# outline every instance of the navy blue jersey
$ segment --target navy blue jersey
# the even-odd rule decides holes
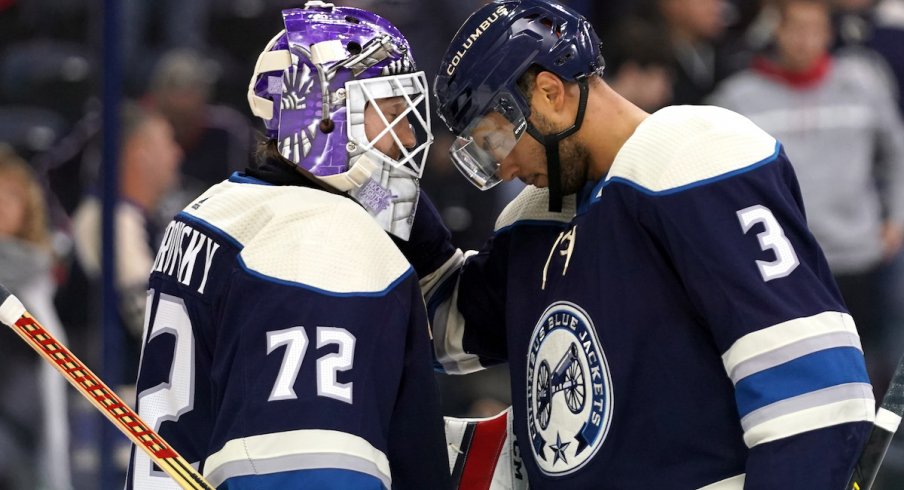
[[[793,171],[779,143],[739,115],[718,108],[678,107],[660,111],[643,122],[619,153],[606,179],[567,199],[564,213],[547,213],[547,191],[529,187],[502,213],[493,239],[480,252],[454,255],[442,268],[422,280],[435,326],[437,363],[447,372],[466,373],[494,363],[509,362],[515,433],[532,489],[694,489],[841,488],[845,483],[874,416],[874,403],[856,328],[842,302],[819,247],[809,231]]]
[[[237,175],[204,193],[169,224],[150,276],[144,345],[138,381],[138,413],[217,488],[258,490],[296,488],[340,489],[443,488],[448,483],[448,462],[433,373],[426,312],[414,272],[384,232],[359,206],[344,198],[308,188],[272,185]],[[127,488],[177,488],[139,451],[133,452]]]

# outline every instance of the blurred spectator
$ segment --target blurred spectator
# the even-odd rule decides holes
[[[84,112],[87,99],[96,93],[97,86],[98,64],[92,53],[82,44],[43,38],[36,38],[0,46],[0,104],[37,107],[63,115],[69,124],[79,119]]]
[[[4,381],[0,387],[0,448],[5,456],[0,463],[0,488],[19,489],[35,488],[48,489],[71,489],[66,381],[49,364],[45,362],[24,343],[8,338],[0,343],[0,370]],[[55,285],[52,273],[53,261],[43,193],[30,168],[5,145],[0,144],[0,282],[18,297],[49,332],[65,344],[67,340],[53,305]]]
[[[93,19],[100,16],[102,12],[99,7],[102,0],[0,0],[0,37],[0,46],[7,46],[10,42],[26,39],[47,39],[83,42],[101,26]]]
[[[673,94],[673,104],[698,104],[710,93],[718,82],[741,67],[743,60],[737,58],[734,49],[719,43],[727,26],[726,14],[730,5],[724,0],[646,0],[650,3],[645,12],[648,18],[659,25],[668,36],[672,49],[672,56],[674,67]]]
[[[125,62],[126,81],[133,87],[139,87],[153,65],[144,61],[155,59],[157,54],[175,48],[187,48],[201,51],[207,47],[207,25],[209,13],[209,0],[122,0],[122,40],[121,53]]]
[[[629,18],[620,23],[619,27],[612,32],[610,43],[605,51],[607,64],[605,75],[610,86],[621,95],[644,110],[651,113],[670,104],[672,99],[673,72],[669,52],[669,41],[666,34],[651,24],[639,18]]]
[[[904,115],[904,0],[883,0],[876,6],[874,19],[875,23],[873,30],[867,42],[867,46],[879,53],[886,60],[894,75],[897,86],[898,101],[901,114]]]
[[[217,64],[191,50],[180,49],[167,52],[160,60],[154,69],[146,105],[157,111],[167,119],[173,128],[175,138],[183,153],[183,159],[180,167],[181,183],[175,195],[171,195],[166,208],[160,211],[166,216],[166,221],[193,198],[212,185],[225,179],[234,171],[241,171],[249,164],[254,133],[246,117],[230,107],[211,103],[212,92],[217,74]]]
[[[871,37],[873,28],[873,13],[875,0],[830,0],[834,11],[833,20],[834,30],[836,34],[836,46],[862,45]]]
[[[886,79],[873,62],[856,53],[829,55],[832,38],[829,7],[822,0],[788,0],[781,8],[781,20],[776,32],[775,51],[757,59],[754,67],[727,80],[712,99],[714,103],[740,112],[780,139],[793,160],[806,207],[810,228],[822,246],[845,301],[858,326],[877,398],[884,393],[891,374],[891,367],[885,364],[881,355],[885,338],[880,325],[882,304],[878,276],[883,264],[901,249],[904,226],[904,129]]]
[[[756,9],[746,11],[746,18],[732,28],[733,34],[741,45],[752,54],[761,52],[771,45],[780,16],[778,6],[783,0],[759,0],[755,2],[748,2],[756,5]],[[744,3],[744,0],[740,0],[735,3]]]
[[[155,112],[145,110],[132,103],[124,103],[121,115],[121,129],[119,190],[120,198],[115,214],[116,224],[116,285],[119,296],[121,321],[135,339],[141,339],[148,273],[151,268],[159,236],[151,228],[147,217],[154,213],[162,197],[178,183],[178,174],[182,153],[175,141],[172,128],[163,116]],[[101,270],[101,199],[94,194],[84,198],[74,214],[72,224],[78,262],[91,280],[99,281]]]
[[[38,154],[52,150],[62,135],[66,133],[67,123],[61,115],[49,110],[26,105],[14,106],[0,104],[0,140],[11,146],[20,157],[30,160]]]

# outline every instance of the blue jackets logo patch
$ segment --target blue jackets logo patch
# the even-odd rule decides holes
[[[594,327],[587,313],[577,305],[566,302],[553,303],[543,314],[534,329],[529,345],[527,368],[527,415],[530,444],[539,469],[550,476],[560,476],[570,474],[588,463],[602,445],[611,424],[613,402],[612,385],[609,368]]]

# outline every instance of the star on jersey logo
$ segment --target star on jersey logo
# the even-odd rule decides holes
[[[558,431],[556,436],[556,444],[551,444],[550,447],[554,452],[554,457],[553,466],[560,459],[566,464],[568,464],[565,453],[566,448],[572,443],[568,442],[563,443]]]

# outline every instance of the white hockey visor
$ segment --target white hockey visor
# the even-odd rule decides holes
[[[501,180],[497,173],[501,163],[511,152],[526,130],[526,118],[509,93],[501,93],[486,113],[472,122],[456,139],[450,149],[450,154],[453,162],[460,172],[479,189],[486,190],[498,184]]]

